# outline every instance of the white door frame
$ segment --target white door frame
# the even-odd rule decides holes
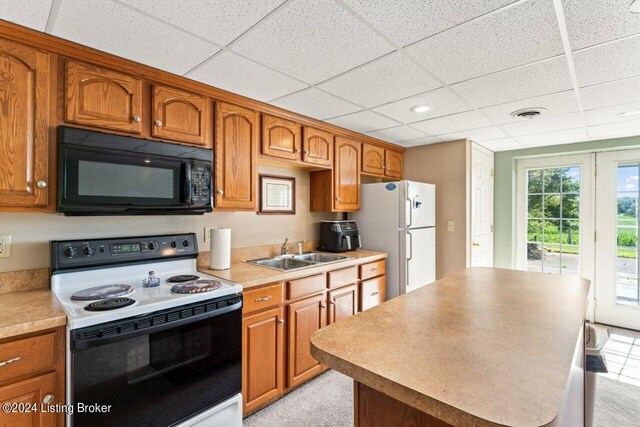
[[[580,214],[580,236],[579,251],[581,255],[580,260],[580,276],[593,281],[594,275],[594,234],[595,214],[592,204],[595,199],[595,185],[594,181],[595,169],[595,154],[585,153],[584,154],[560,155],[530,158],[521,158],[516,160],[516,259],[516,269],[524,269],[526,262],[526,228],[525,224],[526,206],[525,197],[526,193],[525,182],[526,184],[525,173],[527,169],[546,168],[553,168],[580,165],[581,169]],[[589,318],[593,319],[593,306],[591,302],[588,312]],[[593,302],[594,286],[592,286],[589,300]]]

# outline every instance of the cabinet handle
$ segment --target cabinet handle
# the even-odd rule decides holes
[[[377,291],[372,292],[370,295],[373,296],[378,295],[379,292]]]
[[[300,150],[296,148],[294,148],[294,153],[298,153]]]
[[[139,115],[135,115],[134,114],[133,119],[135,122],[139,122],[141,121],[141,117]]]
[[[46,404],[47,404],[51,403],[54,399],[54,395],[52,394],[47,394],[43,399],[43,403]]]
[[[155,120],[155,125],[158,126],[162,126],[162,121],[158,119]]]
[[[378,269],[379,268],[375,267],[370,269],[372,270],[370,271],[374,272],[378,270]]]
[[[330,301],[331,306],[332,305],[335,305],[335,301]]]
[[[46,181],[38,181],[36,184],[38,188],[46,188],[48,184]]]
[[[477,242],[474,242],[471,244],[475,247],[479,247],[480,245],[481,244]]]
[[[15,357],[4,361],[2,362],[0,362],[0,367],[11,364],[13,363],[21,360],[21,357],[19,356]]]
[[[270,294],[269,296],[256,298],[255,299],[254,301],[257,302],[262,302],[267,301],[273,298],[272,297]]]
[[[282,319],[278,319],[278,323],[280,324],[284,324],[284,320]]]
[[[217,194],[222,195],[224,194],[223,190],[220,189],[216,191]]]

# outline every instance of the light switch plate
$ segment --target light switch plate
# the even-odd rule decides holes
[[[7,258],[11,256],[11,235],[0,235],[0,258]]]
[[[213,227],[204,227],[204,241],[205,243],[210,242],[211,231]]]
[[[448,221],[447,224],[447,231],[450,232],[454,232],[455,228],[455,222],[453,221]]]

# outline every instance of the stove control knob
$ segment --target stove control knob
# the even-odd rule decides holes
[[[189,247],[190,245],[190,244],[189,240],[186,240],[186,238],[183,242],[183,246],[185,247]]]
[[[68,258],[72,258],[76,256],[77,254],[77,250],[73,247],[67,247],[64,251],[64,255]]]
[[[92,246],[88,245],[83,247],[82,251],[85,256],[92,256],[95,252],[95,248]]]
[[[151,241],[153,242],[149,242],[147,246],[148,250],[153,251],[159,250],[158,249],[158,244],[159,243]]]
[[[170,244],[172,248],[176,248],[177,247],[177,243],[174,239]]]

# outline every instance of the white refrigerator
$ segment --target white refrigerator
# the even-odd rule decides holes
[[[364,249],[383,251],[388,253],[386,268],[386,298],[390,299],[417,289],[435,281],[435,185],[431,184],[403,180],[398,182],[363,184],[361,188],[361,206],[359,211],[348,215],[356,221]]]

